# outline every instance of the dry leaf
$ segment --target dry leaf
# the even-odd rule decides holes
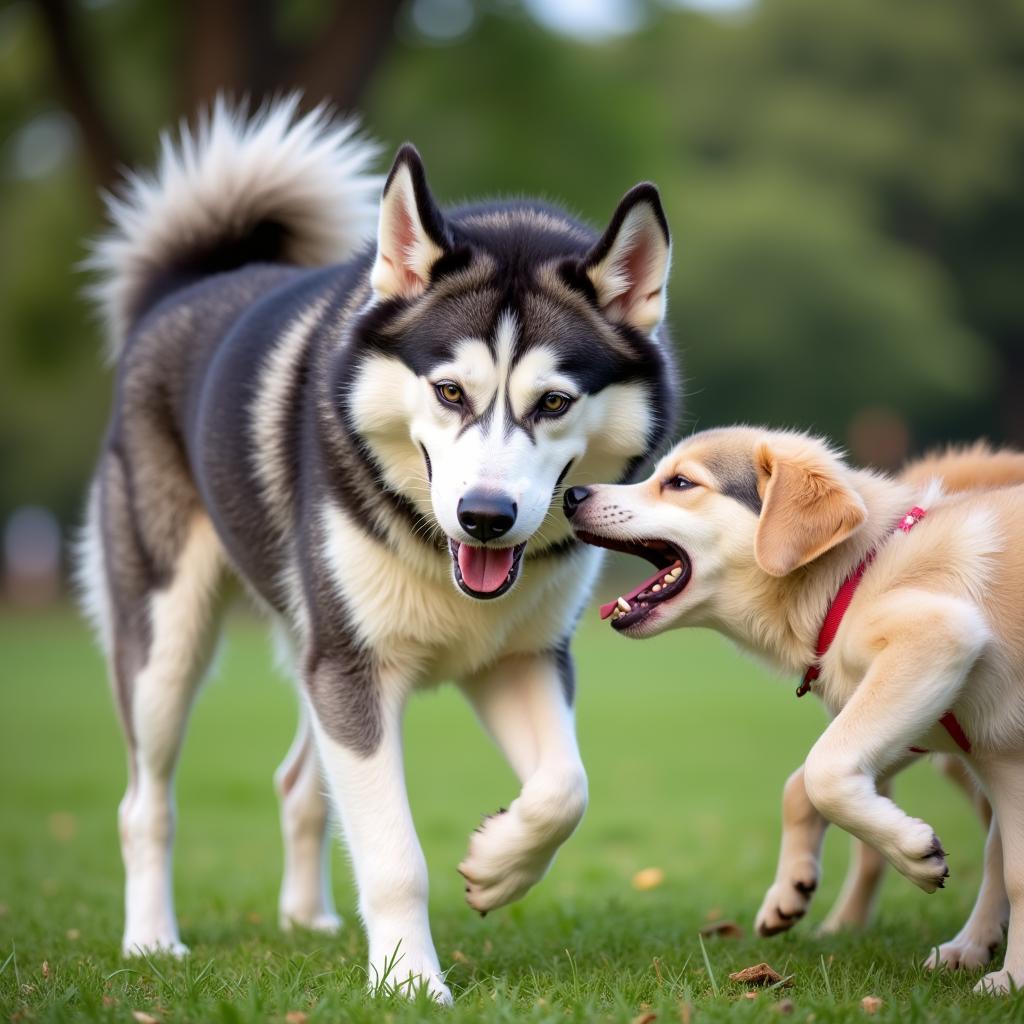
[[[692,1004],[688,1002],[681,1002],[679,1012],[680,1024],[691,1024],[693,1018],[694,1010]]]
[[[160,1024],[159,1019],[152,1015],[144,1011],[138,1010],[132,1010],[132,1016],[138,1024]]]
[[[735,922],[727,920],[716,921],[702,928],[699,933],[703,938],[718,937],[729,939],[738,939],[743,937],[745,933],[743,928]]]
[[[742,984],[758,986],[773,985],[780,983],[784,985],[791,984],[791,979],[785,979],[766,963],[760,963],[729,975],[730,980]]]
[[[655,867],[651,867],[640,870],[636,873],[632,880],[632,885],[635,890],[640,891],[646,891],[654,889],[663,884],[665,877],[663,869]]]
[[[869,995],[863,998],[861,1002],[862,1008],[867,1015],[875,1015],[883,1004],[883,1000],[876,996]]]
[[[301,1011],[289,1011],[285,1016],[286,1024],[304,1024],[308,1019],[308,1015]]]
[[[465,953],[460,950],[456,950],[452,952],[451,957],[453,961],[460,963],[469,964],[469,959]]]
[[[641,1014],[633,1018],[631,1024],[650,1024],[657,1019],[657,1014],[649,1011]]]
[[[78,829],[77,820],[73,814],[61,811],[52,813],[49,817],[49,828],[52,836],[58,841],[64,843],[72,841],[77,834]]]
[[[788,1015],[793,1013],[795,1009],[795,1006],[792,1000],[785,999],[778,1002],[774,1008],[782,1015]]]

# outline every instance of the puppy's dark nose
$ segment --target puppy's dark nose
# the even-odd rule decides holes
[[[565,492],[563,500],[563,507],[566,517],[571,519],[574,515],[580,505],[591,496],[591,492],[587,487],[575,486],[570,488]]]
[[[461,498],[457,507],[457,514],[460,525],[469,535],[482,542],[499,538],[510,530],[515,522],[517,514],[517,504],[506,495],[476,491],[471,491]]]

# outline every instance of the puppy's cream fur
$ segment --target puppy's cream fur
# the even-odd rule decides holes
[[[618,544],[662,540],[685,550],[693,573],[682,592],[651,606],[645,618],[615,628],[637,638],[692,624],[716,629],[786,673],[798,676],[813,659],[823,618],[840,584],[870,551],[877,552],[822,663],[814,688],[834,717],[787,788],[787,800],[799,810],[805,793],[816,812],[863,840],[927,893],[941,887],[948,872],[943,851],[930,826],[907,815],[883,793],[885,781],[911,759],[910,746],[961,754],[938,720],[952,709],[974,745],[967,762],[994,807],[987,853],[987,935],[971,934],[971,941],[999,942],[991,927],[1006,904],[995,877],[1000,859],[1010,908],[1008,945],[1004,968],[981,979],[981,990],[1002,991],[1024,983],[1024,618],[1019,601],[1024,588],[1024,486],[998,486],[1015,471],[1014,455],[1000,456],[980,489],[948,493],[926,477],[970,470],[939,455],[898,480],[851,467],[823,441],[801,434],[740,427],[704,432],[683,442],[661,461],[649,481],[631,486],[595,486],[575,510],[572,525],[586,537]],[[928,512],[917,528],[904,534],[895,525],[916,504]],[[801,848],[814,850],[822,830],[809,815]],[[817,875],[782,882],[811,891]],[[979,957],[975,949],[959,959],[972,963]]]

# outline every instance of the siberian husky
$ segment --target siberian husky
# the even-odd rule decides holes
[[[326,787],[350,851],[368,943],[370,981],[450,999],[427,922],[427,869],[411,818],[404,781],[400,729],[405,699],[418,688],[453,679],[523,782],[519,797],[472,834],[462,865],[469,906],[483,913],[520,897],[541,878],[584,812],[588,790],[575,739],[570,637],[598,570],[599,552],[575,540],[557,509],[565,486],[590,479],[628,480],[666,435],[676,400],[671,348],[662,326],[671,241],[657,191],[646,182],[627,192],[601,236],[559,210],[532,200],[485,203],[443,213],[431,196],[419,154],[403,145],[384,183],[368,172],[376,148],[320,109],[299,118],[294,98],[265,109],[248,122],[221,103],[176,142],[165,137],[156,175],[131,178],[123,197],[110,201],[112,228],[91,259],[117,374],[113,411],[92,487],[80,564],[85,597],[105,648],[129,751],[129,784],[118,814],[127,885],[123,952],[183,952],[171,894],[172,778],[189,710],[218,630],[223,584],[234,574],[283,628],[295,658],[301,709],[296,740],[277,774],[286,854],[280,922],[330,930],[338,928],[325,863]]]
[[[638,638],[693,624],[713,627],[786,671],[806,670],[799,691],[817,691],[834,717],[788,785],[783,809],[787,819],[780,873],[758,918],[766,932],[784,905],[790,919],[802,913],[817,882],[817,859],[826,819],[839,825],[872,847],[926,893],[942,887],[948,872],[945,852],[929,825],[903,812],[878,786],[927,749],[959,755],[979,781],[992,806],[984,879],[975,909],[961,934],[935,951],[928,966],[975,967],[987,962],[1010,923],[1004,966],[981,979],[978,991],[1003,992],[1024,985],[1024,627],[1019,598],[1024,582],[1024,485],[943,494],[939,481],[898,480],[848,466],[824,441],[802,434],[738,427],[706,431],[681,442],[643,483],[570,488],[564,504],[580,539],[642,556],[655,564],[656,574],[602,610],[618,633]],[[1020,459],[1009,453],[994,458],[981,476],[998,485]]]

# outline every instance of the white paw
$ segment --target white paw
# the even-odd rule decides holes
[[[337,934],[343,926],[343,919],[335,912],[318,912],[311,915],[292,912],[287,912],[282,910],[279,917],[280,928],[285,931],[290,931],[297,927],[322,934],[331,935]]]
[[[1005,994],[1024,988],[1024,971],[1014,972],[1005,969],[989,973],[978,982],[974,989],[975,993],[992,995]]]
[[[1000,941],[1001,936],[993,942],[986,941],[982,938],[971,936],[958,936],[934,949],[922,965],[927,969],[932,970],[943,967],[953,970],[974,970],[987,965]]]
[[[897,869],[924,891],[930,893],[944,886],[949,870],[941,843],[931,827],[922,821],[913,819],[900,837],[897,847],[882,850]]]
[[[514,810],[493,814],[471,835],[467,855],[457,868],[466,882],[466,900],[470,907],[482,914],[520,898],[543,877],[551,863],[557,844],[536,845],[525,832]]]
[[[190,949],[179,940],[175,938],[138,938],[126,936],[122,944],[122,955],[127,958],[151,956],[170,956],[176,958],[182,958],[190,954]]]
[[[817,869],[813,862],[807,862],[786,872],[786,877],[775,882],[767,892],[755,920],[755,928],[760,935],[767,937],[786,931],[805,915],[818,884]]]
[[[396,994],[414,999],[420,991],[425,990],[433,1000],[442,1005],[450,1005],[452,1001],[451,993],[445,982],[435,956],[424,954],[403,955],[400,945],[388,956],[379,956],[372,959],[368,968],[369,988],[373,996]]]

